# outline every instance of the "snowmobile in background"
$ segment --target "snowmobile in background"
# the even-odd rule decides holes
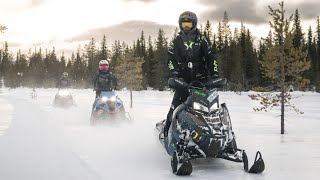
[[[56,107],[66,108],[70,108],[72,106],[76,106],[74,102],[74,100],[69,90],[67,89],[59,89],[55,96],[53,105]]]
[[[34,87],[32,91],[30,94],[31,99],[32,99],[36,100],[37,98],[38,93],[37,92]]]
[[[168,132],[168,136],[164,136],[164,132],[165,120],[161,121],[155,125],[159,133],[159,140],[171,157],[171,164],[172,172],[177,175],[190,175],[192,172],[192,165],[190,160],[198,158],[220,158],[235,162],[244,163],[244,171],[251,173],[261,173],[265,170],[265,165],[259,150],[256,154],[255,162],[249,170],[248,165],[248,159],[244,150],[238,148],[237,145],[235,135],[232,129],[231,121],[227,107],[225,103],[220,104],[219,100],[218,89],[223,87],[226,84],[227,80],[223,78],[208,81],[206,84],[196,81],[189,84],[180,79],[174,78],[170,78],[168,82],[170,88],[176,89],[179,88],[188,88],[190,95],[187,100],[176,108],[172,116],[172,122]]]
[[[101,91],[100,95],[95,100],[92,110],[90,121],[91,125],[93,125],[100,121],[106,121],[108,122],[116,120],[131,120],[131,118],[128,112],[126,112],[122,101],[115,92],[116,91]]]

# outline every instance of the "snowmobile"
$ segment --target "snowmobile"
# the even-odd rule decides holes
[[[75,104],[72,96],[69,90],[67,89],[59,89],[55,96],[54,103],[53,103],[55,107],[68,108],[72,107],[70,106],[75,106]]]
[[[248,159],[245,151],[237,147],[236,138],[232,128],[230,116],[227,107],[225,103],[220,104],[219,100],[218,89],[222,88],[227,82],[226,78],[222,78],[211,80],[204,84],[197,81],[188,84],[183,80],[175,78],[170,78],[168,82],[170,88],[174,89],[181,88],[188,88],[190,95],[185,102],[178,106],[174,111],[172,117],[172,122],[166,136],[164,134],[165,120],[161,121],[155,125],[159,133],[159,140],[171,157],[171,164],[172,172],[177,175],[190,175],[192,172],[192,165],[190,160],[198,158],[220,158],[235,162],[244,163],[244,171],[251,173],[261,173],[265,170],[265,165],[260,152],[257,152],[254,163],[250,169],[248,167]]]
[[[105,121],[108,122],[116,120],[131,120],[130,114],[129,113],[125,111],[122,100],[116,95],[115,91],[101,91],[100,95],[96,98],[94,103],[93,106],[91,115],[90,122],[93,125],[97,122]]]
[[[37,94],[38,94],[36,90],[34,88],[30,94],[31,99],[37,99]]]

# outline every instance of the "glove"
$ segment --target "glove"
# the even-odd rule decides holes
[[[173,71],[171,75],[173,79],[174,78],[178,78],[179,72],[177,71]]]
[[[219,75],[215,74],[211,76],[211,79],[215,80],[213,79],[218,79],[219,77]]]

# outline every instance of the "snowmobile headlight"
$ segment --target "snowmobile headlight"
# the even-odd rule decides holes
[[[209,110],[210,110],[210,112],[218,110],[218,103],[217,102],[215,103],[211,106]]]
[[[109,99],[107,97],[103,97],[102,96],[101,101],[105,102]]]
[[[69,96],[70,95],[69,91],[65,90],[60,90],[58,93],[59,96]]]
[[[194,110],[198,110],[208,112],[208,108],[207,107],[200,104],[201,103],[194,102],[193,104],[193,108]]]
[[[116,97],[112,96],[114,97],[103,97],[102,96],[101,101],[105,102],[109,101],[114,102],[116,101]]]
[[[110,102],[111,101],[115,102],[116,101],[116,97],[114,96],[110,98]]]

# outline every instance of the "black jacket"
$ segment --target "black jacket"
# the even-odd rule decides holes
[[[70,83],[68,79],[69,78],[63,77],[62,77],[56,85],[57,88],[66,88],[70,87]]]
[[[98,71],[95,75],[93,82],[94,84],[94,89],[98,91],[108,91],[115,90],[117,87],[117,80],[115,76],[110,72],[108,71],[106,72]]]
[[[216,59],[205,37],[201,35],[197,28],[194,33],[190,35],[186,35],[181,31],[177,37],[173,41],[172,47],[168,50],[168,67],[172,74],[180,78],[182,78],[189,83],[192,81],[206,79],[209,72],[210,76],[218,76],[218,68]],[[190,68],[192,65],[192,69]]]

